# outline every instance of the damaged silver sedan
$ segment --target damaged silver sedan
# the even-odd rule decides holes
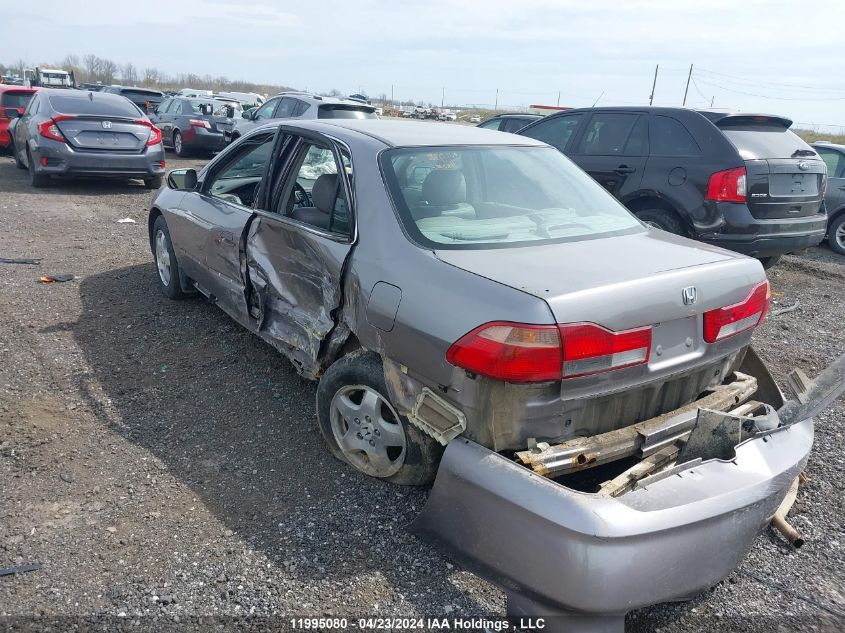
[[[163,293],[174,299],[198,291],[288,357],[303,376],[317,380],[318,427],[332,454],[368,475],[401,484],[436,484],[415,528],[506,590],[511,615],[554,616],[558,630],[622,631],[626,611],[655,602],[684,599],[718,582],[739,563],[756,535],[777,511],[807,461],[813,437],[812,417],[843,390],[843,359],[814,381],[794,373],[796,399],[787,402],[749,343],[769,306],[769,285],[758,261],[646,227],[555,149],[532,139],[461,126],[387,121],[303,121],[262,126],[230,146],[199,172],[177,169],[154,200],[149,219],[150,240]]]

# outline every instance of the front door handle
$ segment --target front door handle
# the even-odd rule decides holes
[[[618,166],[614,171],[615,173],[620,174],[627,174],[634,173],[637,169],[623,164]]]

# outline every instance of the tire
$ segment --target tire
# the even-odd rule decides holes
[[[144,180],[145,187],[148,189],[153,189],[155,190],[160,189],[163,183],[163,176],[159,175],[152,178],[148,178]]]
[[[183,142],[183,140],[180,131],[175,131],[173,135],[173,141],[174,151],[178,157],[187,157],[189,153]]]
[[[31,187],[38,188],[42,188],[47,187],[50,183],[50,175],[40,174],[36,172],[34,163],[30,152],[27,150],[27,158]]]
[[[159,216],[154,223],[152,235],[152,243],[154,260],[159,288],[166,297],[175,300],[181,299],[186,296],[181,287],[179,266],[173,248],[167,225],[163,216]]]
[[[841,213],[830,223],[828,231],[828,244],[833,251],[841,255],[845,255],[845,212]]]
[[[777,264],[781,260],[781,255],[773,255],[775,256],[762,257],[758,259],[763,265],[764,269],[768,270]]]
[[[353,466],[360,472],[395,484],[419,486],[433,482],[444,449],[439,443],[414,426],[403,416],[397,414],[389,399],[380,356],[370,352],[356,352],[342,357],[332,364],[320,380],[317,391],[317,413],[320,432],[330,451],[336,458]]]
[[[672,211],[657,208],[653,209],[645,209],[634,213],[640,220],[649,225],[677,235],[686,236],[686,232],[680,218]]]
[[[15,146],[13,140],[10,144],[10,148],[14,157],[15,163],[18,169],[23,170],[28,170],[27,165],[23,163],[20,158],[17,150]]]

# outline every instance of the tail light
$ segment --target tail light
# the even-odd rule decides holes
[[[602,372],[647,363],[650,355],[652,335],[652,327],[645,327],[619,332],[614,332],[594,324],[584,323],[560,326],[563,342],[564,361],[563,370],[564,377],[573,377]]]
[[[153,125],[150,121],[144,120],[136,120],[132,123],[143,125],[150,128],[150,135],[147,141],[146,145],[150,146],[158,144],[162,142],[162,134],[160,129]]]
[[[39,124],[38,127],[39,134],[43,137],[52,140],[62,142],[66,142],[66,139],[59,129],[57,124],[61,121],[76,118],[68,115],[60,115]]]
[[[614,332],[590,323],[559,325],[533,325],[504,322],[491,322],[474,329],[451,346],[446,357],[448,362],[471,372],[507,382],[518,383],[543,382],[607,371],[647,363],[651,345],[651,328],[647,327],[621,332]]]
[[[746,169],[743,167],[717,172],[711,175],[708,184],[706,199],[713,201],[736,202],[745,202],[747,194],[746,186]]]
[[[753,287],[748,296],[741,302],[734,305],[716,309],[704,313],[704,338],[706,342],[713,343],[756,327],[764,320],[770,301],[770,287],[767,280]]]
[[[205,120],[199,120],[192,119],[189,124],[194,127],[201,127],[207,129],[211,129],[211,126],[209,122]]]

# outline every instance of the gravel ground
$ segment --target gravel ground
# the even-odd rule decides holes
[[[198,627],[202,616],[233,618],[242,626],[290,616],[498,616],[504,613],[504,596],[498,589],[452,563],[408,533],[407,526],[424,503],[429,491],[394,487],[361,476],[331,458],[316,435],[313,385],[299,378],[283,358],[201,299],[170,303],[158,293],[146,235],[146,211],[151,195],[140,183],[73,182],[36,192],[8,156],[0,157],[0,257],[42,257],[38,266],[0,264],[0,567],[38,561],[42,570],[0,578],[0,627],[47,629],[48,618],[72,616],[77,620],[55,620],[58,631],[84,621],[190,630]],[[742,566],[724,582],[691,602],[642,609],[628,616],[629,633],[707,631],[840,631],[845,623],[845,440],[845,404],[841,400],[818,420],[816,444],[792,519],[808,540],[797,552],[771,531],[762,534]],[[782,381],[790,368],[799,366],[812,376],[844,350],[845,259],[816,248],[803,257],[788,257],[770,274],[778,308],[798,304],[797,310],[770,318],[756,335],[757,347]],[[72,273],[79,278],[67,283],[40,284],[40,274]],[[202,164],[168,157],[169,167]],[[127,216],[137,224],[116,223]]]

